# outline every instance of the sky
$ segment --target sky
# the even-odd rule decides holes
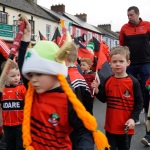
[[[140,17],[143,19],[141,20],[150,21],[150,0],[37,0],[37,3],[40,5],[50,9],[51,6],[53,5],[64,4],[65,6],[65,12],[70,14],[73,15],[83,13],[87,14],[87,23],[91,24],[92,25],[97,26],[100,24],[111,24],[111,30],[115,32],[116,31],[120,31],[122,25],[128,22],[127,11],[127,9],[131,6],[136,6],[139,8],[140,12]]]

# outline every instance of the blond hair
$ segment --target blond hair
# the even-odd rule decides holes
[[[84,58],[80,60],[82,61],[80,62],[85,62],[91,67],[93,64],[90,58]]]
[[[70,63],[75,63],[77,61],[78,53],[78,47],[73,41],[72,46],[70,53],[69,52],[68,56],[66,60]]]
[[[110,52],[110,58],[114,55],[121,54],[119,55],[124,55],[127,61],[130,60],[130,52],[128,47],[126,46],[115,46],[117,47],[113,47]]]

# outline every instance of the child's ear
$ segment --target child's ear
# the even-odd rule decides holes
[[[132,61],[128,60],[128,66],[132,63],[130,62]]]

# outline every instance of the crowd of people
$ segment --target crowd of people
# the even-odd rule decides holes
[[[19,48],[17,62],[12,61],[5,79],[5,85],[3,93],[1,93],[1,104],[0,133],[4,138],[2,142],[4,150],[21,150],[25,149],[30,150],[56,150],[60,149],[69,150],[94,150],[94,144],[97,149],[124,150],[129,150],[132,143],[132,136],[134,135],[135,125],[139,123],[139,115],[144,108],[146,120],[150,120],[150,116],[147,117],[149,103],[150,81],[150,22],[141,20],[139,10],[136,6],[128,7],[127,13],[129,22],[122,26],[119,37],[120,46],[113,47],[110,51],[110,58],[109,63],[113,74],[106,78],[104,82],[101,82],[100,78],[92,69],[93,63],[90,58],[81,58],[77,64],[78,51],[78,47],[66,32],[66,40],[61,47],[51,41],[38,41],[35,46],[31,48],[29,46],[31,35],[31,27],[26,17],[24,20],[26,27]],[[99,131],[95,117],[93,115],[93,104],[95,98],[104,103],[107,103],[105,124],[104,128],[106,132],[104,134]],[[146,135],[140,141],[145,145],[150,147],[150,131],[146,130]],[[1,63],[2,72],[6,62]],[[129,132],[126,138],[125,130]],[[19,25],[23,22],[18,21]]]

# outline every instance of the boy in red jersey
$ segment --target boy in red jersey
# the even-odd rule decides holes
[[[92,97],[94,97],[93,92],[93,88],[92,90],[91,84],[93,81],[94,79],[95,81],[95,74],[96,76],[95,72],[92,71],[91,68],[93,64],[91,60],[92,59],[87,58],[83,58],[82,60],[81,58],[81,63],[80,63],[83,74],[83,76],[85,79],[90,89],[90,90]]]
[[[37,42],[35,46],[27,51],[26,54],[22,51],[25,55],[24,59],[23,66],[19,65],[22,70],[23,76],[27,78],[30,81],[28,85],[28,90],[26,95],[24,112],[23,129],[23,142],[24,148],[28,149],[37,150],[57,150],[61,149],[66,150],[72,150],[72,144],[70,140],[69,135],[73,129],[77,132],[78,136],[77,143],[77,149],[83,150],[87,149],[94,150],[94,146],[93,137],[96,145],[98,149],[104,149],[105,147],[109,147],[106,137],[97,130],[97,124],[95,119],[90,113],[86,111],[84,107],[81,103],[76,97],[69,85],[66,79],[68,72],[68,68],[65,66],[64,61],[71,48],[70,45],[72,42],[69,37],[68,43],[66,40],[64,45],[60,49],[54,42],[48,41],[41,41]],[[24,34],[22,40],[21,46],[23,46],[23,42],[27,46],[30,40],[31,30],[27,30],[30,34]],[[20,47],[19,51],[25,49]],[[21,65],[21,60],[19,61]]]
[[[129,48],[124,46],[118,46],[113,48],[112,49],[110,53],[111,61],[110,60],[111,67],[114,73],[115,74],[109,77],[108,77],[103,85],[100,84],[99,87],[95,81],[92,83],[92,87],[95,88],[96,97],[103,103],[107,102],[106,117],[105,125],[106,135],[107,137],[112,150],[118,149],[119,150],[125,150],[130,149],[130,146],[131,138],[134,133],[135,122],[139,115],[142,109],[142,95],[140,87],[140,85],[137,79],[132,76],[127,74],[126,72],[126,68],[130,65],[129,54]],[[128,140],[125,133],[125,132],[125,127],[128,128]]]
[[[3,125],[5,141],[6,143],[6,149],[9,150],[14,150],[18,149],[19,150],[23,150],[22,133],[23,112],[25,95],[26,93],[26,89],[24,85],[19,83],[20,81],[20,72],[17,63],[13,61],[11,64],[10,69],[6,77],[6,82],[4,90],[1,97],[2,116]],[[5,63],[3,63],[2,65],[2,69],[4,67]]]

